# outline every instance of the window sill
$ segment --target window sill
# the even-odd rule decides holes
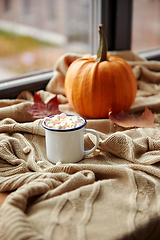
[[[138,54],[142,57],[147,59],[148,60],[155,60],[160,61],[160,48],[155,48],[157,49],[152,49],[148,51],[139,52]]]
[[[0,83],[0,99],[5,99],[7,98],[12,99],[17,97],[22,91],[27,90],[33,93],[36,91],[43,89],[45,89],[45,87],[53,75],[53,70],[48,70],[46,71],[38,72],[36,73],[23,75],[20,77],[10,79],[6,80],[2,80]]]
[[[45,88],[50,79],[52,78],[53,74],[53,69],[48,69],[50,70],[36,72],[29,74],[23,75],[19,77],[6,80],[1,80],[0,83],[0,99],[4,99],[8,98],[10,99],[17,98],[17,97],[22,91],[27,90],[31,92],[32,93],[34,93],[34,91],[37,91]],[[148,60],[156,60],[160,61],[160,48],[159,48],[148,51],[142,52],[137,53],[142,57],[145,58]]]

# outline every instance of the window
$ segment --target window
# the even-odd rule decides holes
[[[111,50],[119,50],[117,51],[124,50],[130,50],[131,46],[131,29],[132,9],[132,0],[102,0],[102,11],[101,17],[102,21],[104,24],[106,34],[108,42],[108,49]]]
[[[0,8],[0,44],[5,47],[0,49],[0,98],[6,97],[13,98],[17,96],[22,90],[24,90],[27,83],[27,89],[31,91],[42,89],[52,76],[54,63],[61,55],[67,52],[88,53],[90,52],[90,43],[89,33],[90,25],[90,8],[91,0],[85,0],[78,1],[72,0],[46,0],[48,1],[40,0],[25,0],[21,1],[17,0],[11,0],[12,4],[11,10],[9,14],[7,14]],[[2,70],[4,71],[5,75],[2,75]]]
[[[0,75],[0,98],[8,97],[13,98],[17,96],[19,92],[27,88],[28,90],[33,91],[44,88],[46,84],[52,76],[52,71],[54,64],[58,57],[67,52],[87,53],[96,54],[98,46],[98,27],[99,23],[103,23],[107,38],[109,50],[132,50],[138,52],[149,59],[160,59],[159,23],[159,18],[160,2],[157,0],[83,0],[80,1],[76,0],[36,0],[28,1],[10,0],[11,4],[9,14],[4,11],[4,1],[0,3],[0,31],[3,36],[0,40],[0,45],[6,46],[2,50],[0,47],[0,68],[4,67],[8,75],[5,79]],[[26,5],[26,11],[31,12],[32,18],[25,18],[23,10],[24,2],[29,2],[28,11]],[[22,3],[16,9],[16,14],[14,14],[16,2]],[[146,14],[149,9],[151,18],[142,14]],[[17,42],[12,49],[11,40]],[[149,45],[140,45],[144,42]],[[11,55],[7,54],[10,50]],[[148,24],[145,23],[147,18]],[[9,35],[10,39],[6,37]],[[143,31],[146,31],[145,35]]]
[[[0,61],[0,66],[5,69],[6,75],[5,79],[12,77],[17,77],[21,75],[35,71],[39,71],[53,68],[55,61],[63,54],[67,51],[69,52],[87,53],[90,51],[89,46],[89,30],[90,18],[89,14],[90,4],[90,0],[83,0],[79,1],[71,0],[46,0],[48,1],[40,0],[25,0],[21,1],[17,0],[12,0],[11,10],[9,14],[7,14],[1,10],[0,19],[0,44],[4,47],[0,49],[0,60],[3,59],[3,61]],[[0,80],[4,79],[2,75],[0,75]]]
[[[160,60],[160,23],[159,25],[160,19],[160,1],[158,0],[134,0],[133,3],[133,8],[132,29],[132,41],[131,48],[132,50],[137,52],[141,52],[142,56],[146,57],[149,59],[155,59]]]
[[[148,0],[134,0],[133,3],[133,12],[132,29],[133,27],[132,34],[132,49],[135,51],[143,51],[153,49],[159,47],[160,47],[160,1],[158,0],[152,0],[154,1]]]

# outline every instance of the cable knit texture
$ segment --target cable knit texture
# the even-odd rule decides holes
[[[0,212],[0,240],[22,240],[26,239],[33,240],[76,240],[95,240],[144,239],[159,239],[160,233],[160,127],[152,128],[136,128],[126,130],[116,125],[108,119],[87,119],[87,127],[98,131],[100,138],[99,146],[100,152],[99,156],[88,155],[80,162],[73,164],[62,164],[56,165],[49,162],[46,156],[45,132],[41,124],[43,119],[36,120],[24,110],[24,105],[33,105],[32,98],[23,100],[20,96],[28,94],[20,94],[15,100],[6,99],[0,100],[0,201],[1,205]],[[123,57],[131,66],[137,79],[138,92],[134,103],[128,112],[140,116],[146,106],[155,113],[155,122],[160,123],[160,63],[155,61],[148,61],[129,51],[123,52],[109,52],[109,54]],[[45,103],[57,94],[60,110],[66,113],[76,114],[69,105],[65,96],[64,85],[65,74],[70,63],[81,56],[69,53],[62,56],[56,63],[53,77],[44,90],[37,91]],[[88,133],[84,137],[85,150],[91,148],[95,142],[95,137]]]

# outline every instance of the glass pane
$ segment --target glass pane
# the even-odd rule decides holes
[[[142,51],[149,50],[155,48],[160,47],[160,1],[158,0],[133,0],[133,10],[132,31],[132,50],[138,52],[138,51]]]
[[[67,52],[85,53],[89,53],[90,49],[89,42],[89,37],[90,7],[90,0],[15,0],[1,0],[0,3],[0,79],[6,79],[10,77],[14,77],[25,73],[53,68],[55,61],[63,54]]]

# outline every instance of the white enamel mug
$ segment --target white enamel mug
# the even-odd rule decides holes
[[[64,163],[74,163],[79,161],[83,159],[84,155],[89,154],[95,151],[98,146],[99,142],[99,137],[98,132],[92,129],[86,129],[84,128],[87,122],[84,118],[78,116],[83,122],[84,123],[80,126],[75,128],[67,129],[54,129],[49,127],[45,125],[45,120],[43,120],[42,125],[45,129],[46,147],[47,159],[53,163],[61,162]],[[87,151],[84,151],[84,133],[88,133],[86,132],[94,134],[96,137],[96,143],[94,147]],[[51,116],[50,118],[54,117],[55,116]],[[74,115],[70,115],[68,116],[72,116]]]

